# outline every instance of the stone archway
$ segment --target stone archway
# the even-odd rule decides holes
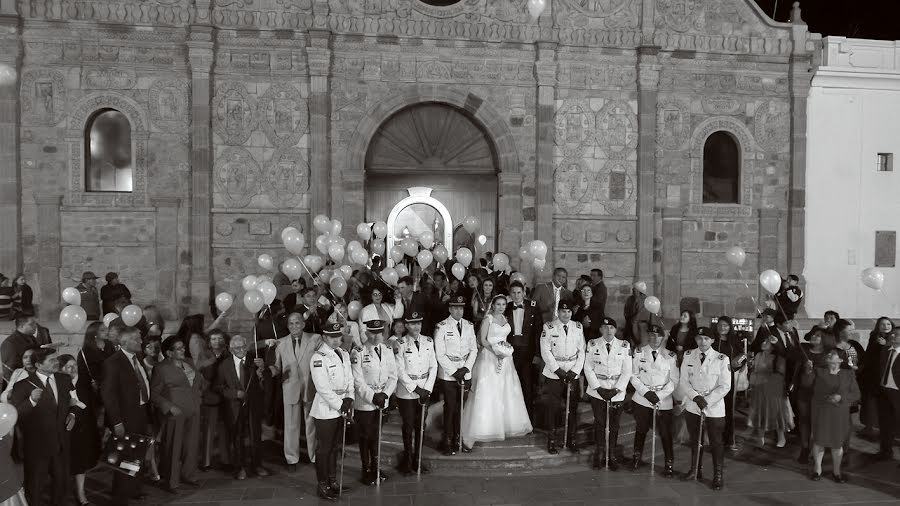
[[[342,167],[339,177],[332,180],[332,202],[331,215],[342,218],[345,223],[355,223],[363,221],[365,213],[365,175],[366,157],[370,143],[383,123],[399,111],[413,105],[425,103],[445,104],[460,109],[484,131],[492,144],[496,159],[498,186],[497,225],[498,232],[497,250],[516,252],[520,245],[523,222],[522,209],[522,179],[518,155],[513,136],[506,121],[492,106],[476,95],[455,87],[419,84],[408,86],[371,108],[360,122],[350,141],[348,149],[338,155],[334,166]]]

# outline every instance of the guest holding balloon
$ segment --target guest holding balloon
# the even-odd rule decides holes
[[[803,293],[799,286],[799,277],[791,273],[781,284],[781,289],[775,295],[775,300],[780,310],[787,319],[793,319],[801,303],[803,297]]]
[[[0,405],[0,506],[28,506],[23,485],[24,481],[24,471],[22,465],[13,460],[13,444],[14,436],[13,430],[18,418],[18,414],[14,406],[3,401]]]
[[[108,272],[105,277],[106,283],[100,290],[100,296],[102,304],[103,314],[116,312],[115,305],[119,299],[124,299],[130,302],[131,298],[131,293],[127,286],[120,282],[118,273],[112,272]]]
[[[624,308],[625,327],[624,328],[624,338],[631,343],[633,348],[640,347],[641,335],[650,316],[645,306],[645,302],[647,290],[646,283],[640,281],[633,284],[632,289],[632,293],[626,300]]]
[[[476,328],[480,328],[480,324],[484,318],[490,302],[495,297],[494,288],[494,281],[490,278],[482,280],[481,284],[481,290],[476,291],[476,295],[469,301],[472,308],[473,323]]]
[[[464,277],[464,284],[462,288],[462,293],[470,303],[465,307],[464,318],[470,321],[474,321],[474,307],[472,304],[475,299],[481,296],[480,294],[481,280],[478,275],[471,272],[465,275],[465,269],[462,265],[457,263],[453,267],[454,275],[456,274],[457,266],[459,266],[459,271],[463,273]]]

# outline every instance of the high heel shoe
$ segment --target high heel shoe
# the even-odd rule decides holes
[[[847,479],[846,478],[843,474],[832,474],[832,479],[837,483],[841,484],[846,483]]]
[[[784,448],[786,445],[786,438],[783,436],[782,436],[777,440],[776,447],[779,448]]]
[[[819,472],[819,473],[813,472],[810,477],[812,481],[820,481],[821,477],[821,473]]]

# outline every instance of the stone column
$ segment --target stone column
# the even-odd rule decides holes
[[[37,234],[36,238],[39,268],[38,275],[38,291],[35,302],[39,305],[39,316],[44,319],[55,319],[62,307],[61,300],[60,275],[61,263],[61,208],[63,196],[59,194],[46,194],[38,191],[35,195]]]
[[[521,227],[511,227],[507,224],[517,223],[521,224],[522,202],[522,186],[523,178],[521,173],[500,172],[498,176],[498,222],[499,226],[498,251],[507,252],[511,255],[515,255],[522,243],[521,234]]]
[[[791,117],[791,167],[788,199],[787,232],[787,268],[790,273],[801,274],[805,266],[805,191],[807,132],[807,105],[812,76],[811,70],[811,55],[806,51],[807,27],[800,17],[799,6],[795,4],[792,14],[792,38],[794,44],[789,66]],[[797,312],[800,317],[805,317],[805,308],[802,303]]]
[[[683,244],[682,231],[684,210],[680,208],[663,208],[662,213],[662,269],[661,290],[662,313],[662,317],[677,318],[680,313],[682,262],[682,252]]]
[[[637,167],[637,241],[636,278],[647,283],[649,293],[654,293],[656,284],[653,257],[655,226],[654,210],[656,195],[656,121],[660,67],[657,61],[658,47],[640,47],[638,53],[638,140]]]
[[[157,285],[155,302],[162,312],[164,318],[168,320],[175,320],[179,317],[176,302],[178,298],[176,289],[177,283],[178,243],[178,214],[180,199],[176,197],[160,197],[153,199],[151,203],[156,209],[156,275]]]
[[[554,174],[553,155],[555,132],[555,119],[556,102],[555,92],[557,68],[556,57],[556,44],[547,42],[538,42],[535,63],[536,81],[538,86],[536,119],[535,180],[535,238],[544,241],[548,248],[547,262],[544,274],[535,278],[534,283],[545,281],[549,278],[555,264],[553,223],[554,201]],[[506,250],[511,253],[519,250],[517,246]]]
[[[774,269],[778,270],[779,228],[779,223],[780,211],[776,209],[763,208],[765,209],[759,209],[759,248],[757,272],[761,272],[768,269]],[[758,286],[760,301],[763,301],[766,293],[758,284]]]
[[[191,73],[191,172],[190,239],[191,283],[189,308],[191,312],[206,314],[209,310],[212,287],[211,256],[211,225],[212,169],[213,159],[211,133],[211,83],[210,74],[214,59],[213,28],[206,26],[193,26],[187,46]]]
[[[22,271],[21,230],[21,185],[19,171],[18,121],[19,103],[20,46],[18,24],[13,3],[4,1],[0,14],[0,237],[5,238],[0,243],[0,272],[11,277]]]
[[[310,84],[308,101],[309,107],[310,208],[309,216],[324,214],[340,219],[349,226],[363,221],[363,202],[356,202],[348,209],[341,204],[342,199],[331,199],[332,191],[331,154],[331,102],[330,98],[331,48],[331,32],[323,30],[310,30],[307,54]],[[308,231],[311,224],[311,220],[306,226]]]

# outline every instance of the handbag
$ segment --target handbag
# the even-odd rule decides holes
[[[736,372],[734,376],[734,392],[743,392],[748,390],[750,385],[748,374],[748,368],[744,367]]]
[[[122,438],[109,433],[104,445],[101,455],[100,462],[106,466],[130,476],[135,476],[143,470],[149,462],[148,454],[156,442],[151,436],[133,433],[126,433]]]

